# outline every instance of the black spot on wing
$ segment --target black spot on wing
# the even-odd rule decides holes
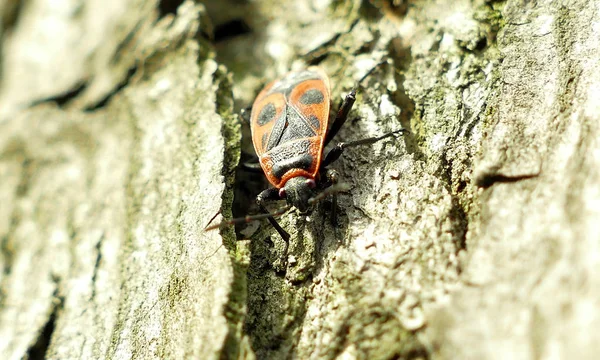
[[[305,105],[320,104],[324,101],[324,96],[322,92],[320,90],[316,89],[310,89],[308,90],[302,94],[299,100],[301,104]]]
[[[312,127],[316,130],[320,129],[320,121],[317,116],[313,115],[310,115],[308,118],[309,121]]]
[[[264,132],[261,139],[261,146],[263,150],[263,151],[267,149],[267,146],[268,134],[269,136],[268,132]]]
[[[276,113],[276,108],[274,104],[272,103],[268,103],[262,108],[257,118],[257,122],[259,126],[262,126],[272,121],[275,117],[277,112]]]

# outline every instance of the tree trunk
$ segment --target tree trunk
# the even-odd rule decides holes
[[[0,175],[0,359],[140,358],[377,359],[410,358],[484,359],[595,358],[600,342],[600,140],[600,6],[594,1],[416,1],[388,0],[179,1],[112,0],[59,2],[10,0],[0,3]],[[205,232],[206,225],[257,211],[252,200],[267,185],[262,176],[238,170],[238,162],[252,159],[248,130],[237,115],[269,81],[292,69],[318,64],[330,75],[334,108],[351,88],[357,88],[357,101],[347,122],[333,142],[350,141],[405,128],[409,133],[368,146],[349,149],[333,166],[352,190],[338,196],[336,225],[331,224],[332,201],[322,201],[307,218],[292,211],[277,219],[292,236],[288,246],[266,221]]]

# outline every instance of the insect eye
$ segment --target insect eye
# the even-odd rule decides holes
[[[284,198],[285,198],[287,194],[286,195],[286,190],[283,188],[282,187],[279,191],[279,197],[283,199]]]
[[[312,179],[307,179],[306,182],[307,186],[311,188],[315,188],[316,186],[316,184],[314,180]]]

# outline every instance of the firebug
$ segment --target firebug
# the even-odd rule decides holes
[[[347,142],[337,143],[324,157],[324,149],[331,141],[346,121],[349,113],[356,99],[356,89],[351,90],[342,103],[330,127],[329,123],[331,98],[329,78],[321,68],[313,66],[303,70],[290,72],[281,78],[268,84],[259,94],[253,104],[249,120],[254,148],[258,157],[258,164],[244,164],[248,170],[262,170],[273,187],[267,189],[258,194],[256,201],[263,214],[230,220],[207,228],[209,230],[225,225],[267,218],[287,243],[289,235],[277,222],[274,217],[282,214],[294,206],[302,214],[308,213],[314,203],[331,194],[333,195],[333,217],[335,219],[336,193],[348,189],[347,185],[339,184],[337,171],[326,168],[340,157],[345,149],[356,146],[372,144],[385,138],[400,134],[407,130],[401,129],[378,136]],[[265,202],[286,199],[287,205],[272,213],[267,212]]]

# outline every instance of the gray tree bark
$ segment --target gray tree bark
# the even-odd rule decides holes
[[[600,5],[593,1],[310,1],[82,1],[58,2],[9,0],[1,3],[0,141],[0,359],[134,358],[383,359],[403,358],[500,359],[595,358],[600,348],[600,234]],[[292,236],[286,255],[282,238],[265,222],[250,224],[237,233],[231,226],[205,233],[208,222],[252,212],[251,198],[266,185],[259,175],[236,171],[241,152],[253,151],[236,111],[250,104],[265,82],[310,63],[318,63],[330,76],[334,105],[355,85],[359,91],[357,103],[336,141],[350,141],[403,128],[411,132],[401,137],[350,150],[333,166],[352,189],[338,199],[339,225],[330,225],[331,202],[325,201],[306,219],[291,211],[278,220]]]

